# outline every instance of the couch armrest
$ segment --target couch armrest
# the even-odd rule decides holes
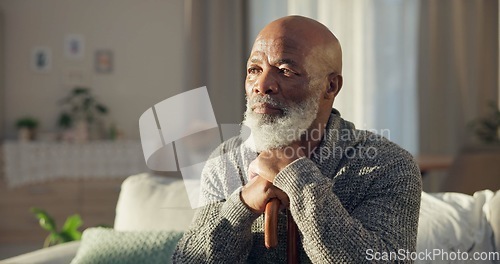
[[[74,241],[38,250],[7,259],[0,261],[0,264],[64,264],[69,264],[76,254],[81,241]]]

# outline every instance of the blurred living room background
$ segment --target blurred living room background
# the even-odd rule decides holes
[[[339,39],[343,49],[344,85],[334,104],[344,118],[355,123],[358,128],[369,129],[382,134],[411,152],[421,168],[425,192],[453,191],[470,194],[483,189],[500,190],[499,0],[372,0],[86,0],[0,0],[0,189],[0,259],[41,248],[48,233],[41,228],[31,208],[36,207],[47,211],[61,227],[67,216],[78,214],[83,220],[83,228],[100,225],[112,226],[121,182],[130,175],[147,171],[139,138],[138,120],[142,113],[158,102],[188,90],[207,85],[218,124],[240,124],[245,107],[244,86],[246,62],[254,39],[262,27],[274,19],[291,14],[299,14],[316,19],[328,26]],[[165,173],[165,177],[179,177],[179,173]]]

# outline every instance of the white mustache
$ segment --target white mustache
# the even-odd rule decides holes
[[[271,107],[278,108],[283,110],[287,110],[288,109],[288,105],[275,99],[268,95],[260,97],[247,98],[247,106],[254,106],[257,104],[267,104],[271,106]]]

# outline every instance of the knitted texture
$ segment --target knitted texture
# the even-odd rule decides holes
[[[274,185],[283,190],[290,197],[290,211],[299,229],[300,241],[298,246],[301,263],[368,263],[367,252],[380,252],[415,251],[421,190],[421,179],[418,167],[409,153],[383,137],[366,131],[356,130],[353,124],[342,119],[337,111],[333,109],[322,141],[310,158],[301,158],[288,165],[275,178]],[[208,204],[198,211],[190,228],[179,242],[173,257],[174,263],[286,263],[286,212],[280,212],[278,222],[279,245],[273,249],[266,249],[264,245],[264,216],[255,214],[240,200],[240,187],[246,183],[248,164],[257,157],[239,138],[233,138],[223,143],[207,162],[202,174],[201,198]]]
[[[106,228],[89,228],[84,231],[82,238],[82,242],[76,256],[70,264],[111,264],[115,263],[126,264],[149,263],[147,264],[159,263],[171,263],[171,258],[176,244],[182,235],[182,232],[166,231],[131,231],[121,232]]]

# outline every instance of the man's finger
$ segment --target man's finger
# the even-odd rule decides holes
[[[252,179],[259,175],[259,171],[258,164],[257,166],[258,160],[256,159],[249,164],[248,171],[248,175],[250,181]]]
[[[274,178],[269,178],[268,173],[265,173],[266,168],[262,168],[261,165],[259,158],[258,158],[254,160],[249,164],[248,173],[249,180],[257,176],[259,176],[268,181],[272,183],[272,180],[273,182]]]
[[[273,186],[273,191],[276,196],[276,198],[278,198],[283,206],[286,208],[288,208],[290,204],[290,201],[288,195],[280,189],[276,187]]]

